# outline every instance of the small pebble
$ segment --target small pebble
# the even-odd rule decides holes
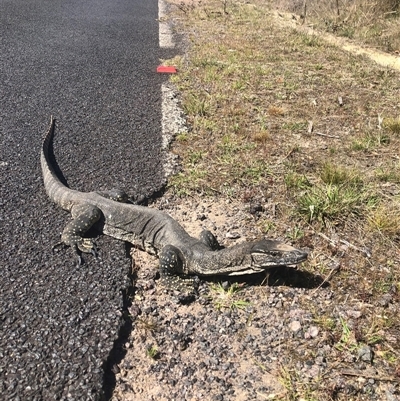
[[[294,332],[295,333],[297,333],[301,328],[301,323],[298,321],[292,321],[289,326],[290,330]]]
[[[240,238],[240,234],[236,232],[229,232],[229,230],[226,234],[226,238],[229,239],[236,239]]]
[[[373,353],[372,349],[368,346],[367,345],[363,345],[362,347],[358,349],[358,359],[362,360],[362,361],[371,363],[373,358]]]
[[[308,339],[310,338],[314,338],[318,336],[319,332],[319,331],[318,327],[314,326],[310,326],[304,334],[304,338]]]

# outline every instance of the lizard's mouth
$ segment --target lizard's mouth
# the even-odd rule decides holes
[[[304,262],[308,258],[308,253],[300,250],[297,250],[293,248],[293,249],[287,252],[283,252],[279,250],[268,252],[256,252],[252,253],[252,267],[261,268],[261,269],[284,266],[295,266],[300,263]]]
[[[265,271],[265,269],[253,267],[248,267],[250,268],[244,268],[243,270],[239,270],[232,272],[226,275],[230,276],[247,275],[260,273],[264,271]]]

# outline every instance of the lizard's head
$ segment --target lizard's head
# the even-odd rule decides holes
[[[274,240],[263,239],[259,241],[248,244],[246,255],[241,261],[242,266],[237,266],[237,271],[232,270],[228,275],[237,275],[257,273],[269,268],[299,264],[307,259],[308,253],[302,250],[297,249],[285,243]]]
[[[255,266],[263,268],[268,267],[284,266],[301,263],[307,259],[308,253],[304,251],[295,248],[290,245],[279,241],[263,239],[263,240],[256,242],[251,249],[251,255]]]
[[[273,240],[264,239],[254,242],[245,242],[231,247],[213,251],[205,251],[203,246],[200,248],[184,248],[179,249],[173,246],[168,245],[164,247],[160,257],[160,266],[167,272],[190,274],[196,274],[204,276],[227,275],[244,275],[256,273],[275,267],[299,264],[307,259],[308,254],[304,251],[295,248],[282,242]]]

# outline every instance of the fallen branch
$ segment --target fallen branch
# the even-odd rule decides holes
[[[345,240],[342,240],[341,238],[340,242],[345,245],[360,252],[365,254],[366,256],[366,257],[370,258],[371,257],[371,253],[365,248],[363,249],[356,246]]]
[[[316,135],[322,136],[330,138],[334,138],[339,139],[341,138],[338,136],[333,135],[325,134],[319,132],[315,132]]]
[[[317,233],[317,235],[321,237],[331,244],[333,246],[337,246],[337,243],[333,240],[329,238],[329,237],[322,233]]]
[[[343,375],[353,376],[362,377],[367,379],[371,379],[381,381],[400,382],[400,378],[392,377],[389,376],[369,374],[361,371],[359,371],[348,369],[346,369],[339,372]]]
[[[365,254],[365,256],[369,258],[372,256],[370,252],[367,248],[360,248],[346,240],[342,239],[339,239],[339,242],[347,246],[364,254]],[[331,244],[331,245],[336,247],[338,245],[337,242],[326,236],[325,234],[321,233],[317,233],[317,234]]]

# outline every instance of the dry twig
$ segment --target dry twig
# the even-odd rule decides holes
[[[371,379],[375,380],[384,381],[399,382],[400,380],[399,378],[381,375],[377,375],[365,373],[365,372],[348,369],[341,370],[341,374],[344,375],[362,377],[367,379]]]
[[[371,257],[371,253],[365,247],[364,249],[356,246],[345,240],[342,240],[341,238],[340,242],[345,245],[362,253],[366,255],[366,257],[370,258]]]
[[[325,134],[319,132],[315,132],[316,135],[322,136],[330,138],[335,138],[340,139],[340,137],[338,136],[333,135]]]

